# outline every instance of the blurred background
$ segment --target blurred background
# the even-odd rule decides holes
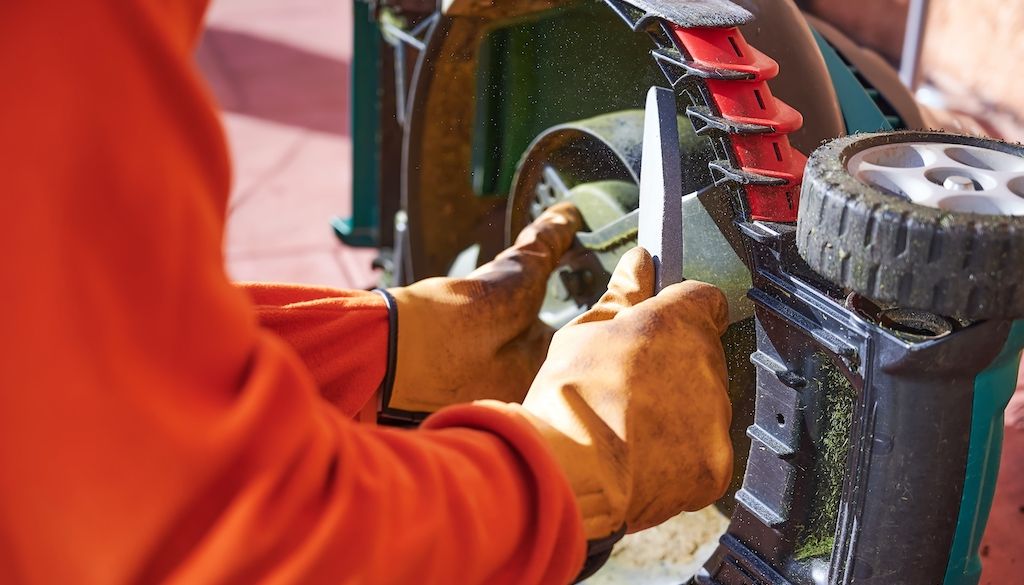
[[[376,282],[370,265],[374,252],[344,248],[333,235],[326,220],[349,209],[350,194],[348,89],[351,48],[351,0],[212,0],[197,60],[222,109],[234,160],[235,177],[225,249],[230,272],[236,279],[292,281],[365,288]],[[1024,77],[1013,73],[1024,57],[1024,2],[1017,0],[932,0],[920,66],[919,100],[937,109],[938,115],[966,118],[993,136],[1015,141],[1024,140]],[[796,3],[898,67],[909,0],[800,0]]]
[[[1019,0],[931,0],[921,61],[921,88],[917,97],[927,104],[972,117],[991,135],[1013,141],[1024,140],[1024,76],[1017,74],[1017,66],[1024,58],[1024,3]],[[832,24],[863,45],[875,50],[894,66],[899,66],[909,0],[805,0],[797,2],[802,8]]]
[[[376,252],[342,247],[327,221],[350,207],[351,153],[348,86],[351,49],[351,0],[212,0],[197,59],[222,110],[234,167],[233,188],[229,205],[225,255],[230,275],[237,280],[251,280],[312,283],[341,287],[368,288],[376,283],[370,264]]]
[[[352,38],[351,0],[212,0],[197,61],[220,105],[234,162],[234,180],[224,252],[231,277],[240,280],[286,281],[355,288],[373,287],[377,278],[370,266],[374,250],[345,248],[327,223],[332,216],[347,214],[350,204],[351,151],[348,88]],[[957,120],[966,128],[976,128],[995,137],[1013,141],[1024,140],[1024,79],[1017,64],[1024,62],[1024,0],[932,0],[921,60],[917,99],[934,109],[937,120]],[[996,500],[982,549],[985,566],[983,584],[1004,585],[1024,582],[1024,393],[1020,388],[1007,413],[1007,433]],[[803,9],[835,27],[894,66],[899,65],[909,0],[798,0]]]

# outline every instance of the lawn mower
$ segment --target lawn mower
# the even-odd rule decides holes
[[[377,263],[388,285],[468,272],[503,249],[531,219],[556,202],[570,200],[587,224],[553,275],[540,317],[557,328],[598,300],[618,259],[656,226],[661,275],[707,281],[722,288],[730,303],[730,326],[723,339],[729,366],[736,459],[733,486],[716,506],[731,518],[713,553],[695,575],[677,575],[702,585],[977,584],[981,568],[978,552],[998,472],[1003,411],[1014,389],[1024,334],[1024,207],[1024,147],[987,138],[925,130],[932,123],[890,66],[828,25],[803,14],[791,0],[443,0],[355,1],[353,88],[353,210],[333,225],[344,243],[380,249]],[[648,168],[662,172],[661,205],[640,187]],[[651,115],[662,121],[656,143],[651,138]],[[608,556],[607,547],[595,554],[591,568]]]

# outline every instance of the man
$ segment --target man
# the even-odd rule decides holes
[[[720,335],[725,326],[726,305],[718,290],[694,282],[670,287],[652,299],[651,257],[638,248],[623,259],[602,302],[551,339],[534,320],[544,281],[581,222],[573,208],[559,207],[535,221],[508,252],[464,280],[433,279],[384,294],[271,285],[236,287],[225,277],[220,250],[230,169],[216,114],[191,62],[205,4],[202,0],[7,1],[0,8],[0,150],[5,175],[2,301],[7,310],[0,346],[0,583],[568,583],[581,568],[587,539],[601,539],[622,527],[637,530],[714,501],[730,476],[729,408]],[[386,409],[436,412],[415,432],[381,428],[350,420],[381,388]]]

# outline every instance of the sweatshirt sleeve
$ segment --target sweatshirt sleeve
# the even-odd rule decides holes
[[[398,431],[355,424],[317,392],[317,376],[289,343],[263,327],[249,297],[226,279],[220,251],[230,174],[219,122],[191,61],[205,5],[197,0],[38,0],[0,3],[0,146],[5,193],[0,199],[5,270],[0,271],[0,302],[6,309],[0,347],[0,583],[498,583],[568,583],[582,563],[585,547],[579,514],[566,479],[534,429],[511,416],[462,405],[436,414],[421,431]]]
[[[321,287],[273,283],[239,283],[254,305],[260,326],[276,334],[295,350],[313,377],[321,395],[349,417],[354,417],[374,396],[384,377],[388,350],[388,312],[381,295],[365,291],[347,291]]]

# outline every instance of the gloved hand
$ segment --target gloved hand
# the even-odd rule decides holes
[[[646,251],[638,247],[624,255],[611,279],[608,291],[592,309],[555,333],[547,358],[522,405],[499,404],[490,400],[478,403],[524,415],[546,438],[576,493],[588,540],[605,538],[625,525],[632,532],[659,524],[683,510],[696,510],[713,502],[725,492],[731,477],[732,449],[728,432],[732,411],[727,394],[727,372],[720,337],[727,327],[727,307],[724,295],[711,285],[690,281],[670,286],[654,297],[653,261]]]
[[[428,413],[450,404],[488,398],[511,402],[521,401],[545,357],[553,330],[538,319],[549,276],[583,222],[572,204],[563,203],[551,207],[520,233],[514,245],[464,278],[430,278],[408,286],[388,289],[397,305],[397,348],[394,367],[394,381],[390,393],[385,389],[385,407],[413,413]]]

